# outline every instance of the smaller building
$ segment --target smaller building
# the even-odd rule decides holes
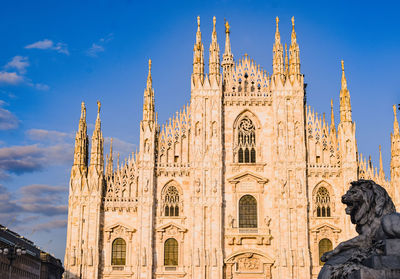
[[[16,279],[61,279],[64,271],[61,260],[58,259],[46,252],[38,248],[33,242],[1,225],[0,226],[0,249],[4,250],[6,247],[10,252],[15,246],[25,249],[26,253],[15,257],[11,264],[11,278]],[[10,265],[10,259],[2,253],[0,256],[0,279],[9,279]]]

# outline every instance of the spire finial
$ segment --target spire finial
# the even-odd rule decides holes
[[[200,16],[197,16],[198,32],[199,30],[200,32]]]
[[[382,173],[383,169],[383,165],[382,154],[381,145],[379,145],[379,149],[380,161],[380,170]]]
[[[229,24],[227,20],[225,20],[225,31],[228,35],[230,32],[230,28]]]
[[[397,118],[397,110],[396,105],[393,105],[394,119],[394,135],[399,135],[399,124]]]
[[[151,67],[152,63],[151,59],[148,60],[149,72],[149,76],[151,73]]]
[[[282,45],[281,42],[279,30],[279,17],[276,17],[276,24],[275,41],[273,47],[273,75],[280,75],[284,74],[285,69],[284,66],[284,50]]]
[[[233,68],[234,64],[233,56],[231,51],[230,36],[230,26],[227,20],[225,18],[225,31],[226,35],[225,46],[225,50],[223,56],[222,65],[223,69],[224,79],[226,79],[228,74],[231,70]]]
[[[216,25],[216,18],[214,15],[213,20],[213,31],[215,31]]]
[[[347,89],[347,83],[345,75],[344,66],[344,62],[345,61],[341,60],[342,76],[342,82],[341,80],[342,85],[342,89]]]
[[[101,102],[99,101],[97,101],[98,111],[97,110],[98,116],[100,114],[101,104]]]
[[[216,25],[216,18],[214,15],[213,20],[213,24],[212,39],[212,43],[217,44],[217,40]]]
[[[334,114],[333,103],[333,99],[331,99],[331,125],[335,125]]]
[[[147,89],[151,89],[152,87],[152,83],[151,68],[152,62],[150,58],[148,61],[148,72],[147,85]]]
[[[292,23],[292,30],[294,30],[295,26],[295,19],[293,15],[291,19]]]
[[[112,156],[113,148],[113,138],[111,138],[110,141],[110,158]]]
[[[86,118],[86,111],[85,104],[82,100],[81,107],[81,118],[82,120]]]

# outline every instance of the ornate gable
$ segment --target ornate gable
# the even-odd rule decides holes
[[[137,232],[136,231],[136,229],[130,227],[130,226],[120,223],[117,223],[113,225],[108,227],[104,230],[108,241],[117,237],[124,237],[130,240],[132,240],[133,233]]]
[[[339,228],[331,224],[327,223],[323,223],[323,224],[318,225],[311,229],[310,231],[312,235],[314,238],[314,242],[316,242],[321,239],[326,238],[336,239],[334,240],[337,241],[339,234],[342,230]]]
[[[184,237],[184,233],[188,232],[187,231],[187,229],[179,225],[172,222],[170,222],[166,224],[161,226],[156,229],[159,239],[162,241],[172,237],[173,238],[178,238],[182,241]]]
[[[228,179],[228,182],[232,184],[234,193],[235,192],[263,192],[264,186],[269,181],[268,179],[255,174],[250,172],[245,172]]]

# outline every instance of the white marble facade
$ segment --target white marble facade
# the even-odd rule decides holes
[[[231,50],[229,25],[226,21],[225,48],[221,60],[214,20],[210,49],[208,74],[204,74],[204,49],[201,38],[199,17],[194,50],[190,102],[160,127],[155,113],[150,60],[146,89],[144,93],[143,118],[140,124],[140,151],[114,168],[112,149],[105,160],[100,118],[100,104],[89,153],[89,140],[86,130],[86,109],[83,103],[75,145],[74,164],[71,172],[67,238],[65,260],[65,278],[92,278],[139,279],[160,278],[225,279],[316,278],[320,268],[319,253],[347,238],[355,233],[340,201],[350,182],[359,178],[372,178],[388,189],[397,202],[399,194],[393,186],[400,178],[400,139],[398,123],[395,119],[392,146],[391,183],[386,180],[381,165],[379,172],[357,152],[354,121],[352,121],[350,99],[343,64],[340,97],[340,120],[336,127],[332,110],[329,123],[306,104],[304,78],[300,70],[299,47],[293,22],[289,51],[281,42],[277,17],[275,40],[273,47],[273,70],[271,76],[246,54],[235,63]]]

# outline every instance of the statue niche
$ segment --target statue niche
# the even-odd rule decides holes
[[[361,279],[374,278],[391,279],[400,278],[400,214],[395,211],[395,207],[391,199],[385,189],[371,180],[359,180],[351,183],[350,189],[342,197],[342,202],[347,206],[345,210],[346,214],[350,215],[351,222],[356,225],[356,230],[359,235],[349,240],[342,242],[334,249],[322,255],[321,261],[325,263],[319,274],[318,279],[335,279],[342,278],[353,279],[357,278]]]

